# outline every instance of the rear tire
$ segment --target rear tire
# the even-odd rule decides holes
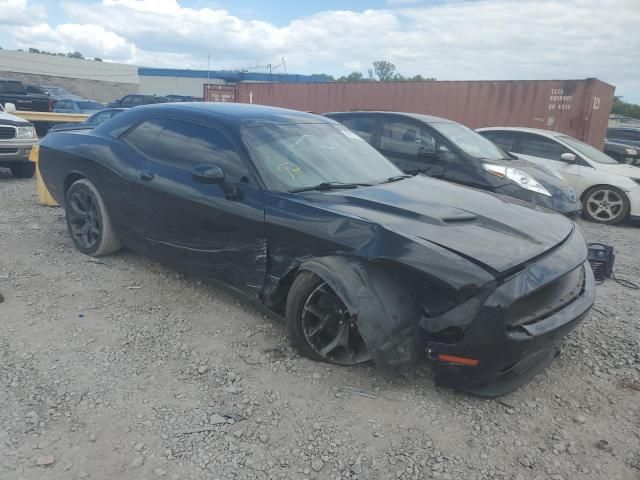
[[[74,182],[66,193],[65,200],[66,220],[69,233],[76,248],[83,253],[92,256],[102,256],[114,253],[120,249],[121,245],[112,227],[109,215],[102,198],[94,184],[87,179],[81,179]]]
[[[583,216],[587,219],[593,222],[612,225],[621,223],[627,218],[630,210],[630,204],[628,199],[624,192],[617,188],[609,185],[602,185],[592,187],[585,192],[582,198],[583,207]]]
[[[14,177],[19,179],[26,178],[31,178],[34,176],[36,167],[35,163],[29,161],[29,162],[18,163],[11,165],[10,169]]]
[[[355,365],[370,361],[371,357],[359,331],[356,319],[350,314],[341,300],[322,278],[308,271],[301,271],[296,277],[287,297],[286,312],[286,322],[291,341],[301,354],[313,360],[340,365]]]

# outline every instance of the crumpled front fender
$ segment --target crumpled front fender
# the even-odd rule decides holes
[[[376,364],[393,366],[409,363],[417,358],[420,350],[416,333],[421,316],[420,309],[415,300],[412,287],[409,282],[386,265],[367,261],[356,257],[336,255],[316,258],[303,263],[299,269],[310,271],[325,280],[342,300],[351,314],[357,317],[357,324],[361,334]]]

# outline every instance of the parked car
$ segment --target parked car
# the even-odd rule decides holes
[[[160,103],[164,103],[168,102],[167,98],[159,96],[151,95],[134,94],[130,94],[125,96],[121,99],[108,104],[107,107],[115,107],[130,108],[136,106]]]
[[[640,148],[640,128],[628,127],[611,127],[607,129],[607,140],[627,145],[634,147]]]
[[[60,113],[67,113],[90,114],[103,110],[106,108],[103,104],[90,100],[78,98],[79,99],[65,98],[56,101],[53,108],[53,112]]]
[[[544,166],[549,166],[560,172],[563,176],[576,190],[584,205],[583,216],[592,221],[607,224],[617,224],[629,217],[640,217],[640,171],[637,167],[621,164],[596,148],[572,137],[558,132],[528,128],[504,127],[478,128],[480,133],[507,151],[519,157]]]
[[[552,169],[539,166],[529,162],[512,158],[472,130],[458,123],[442,118],[420,114],[387,112],[340,112],[324,114],[330,118],[339,121],[361,137],[405,172],[411,174],[421,173],[425,175],[525,200],[572,217],[579,216],[582,206],[575,192],[561,176]]]
[[[631,145],[615,142],[617,141],[605,141],[604,149],[604,153],[611,157],[619,163],[640,166],[640,147],[635,147]]]
[[[0,78],[0,104],[12,103],[17,110],[26,111],[33,111],[48,112],[52,110],[53,101],[47,95],[35,94],[28,94],[23,84],[19,81]]]
[[[35,170],[35,164],[28,160],[32,147],[38,143],[38,139],[33,124],[17,116],[10,114],[16,111],[15,106],[11,103],[6,103],[4,107],[0,104],[0,167],[7,168],[11,170],[13,176],[17,178],[28,178],[33,177]]]
[[[284,316],[293,343],[311,359],[349,366],[372,360],[380,364],[397,365],[421,360],[431,362],[438,381],[484,395],[499,395],[529,380],[557,355],[560,339],[583,319],[594,302],[595,290],[584,238],[572,220],[530,204],[422,176],[408,176],[345,127],[329,119],[295,111],[252,105],[216,103],[177,103],[132,108],[88,132],[56,132],[43,139],[40,151],[41,172],[48,190],[65,209],[69,236],[78,250],[92,256],[114,253],[123,245],[177,267],[219,281]]]
[[[93,114],[83,122],[79,123],[65,123],[52,126],[49,130],[49,132],[78,130],[87,130],[92,129],[110,119],[116,115],[126,110],[123,108],[108,108],[110,109],[105,109]]]

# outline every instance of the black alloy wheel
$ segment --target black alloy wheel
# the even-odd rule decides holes
[[[365,343],[358,328],[356,317],[351,315],[340,298],[335,293],[325,282],[321,282],[308,296],[301,311],[301,326],[305,341],[317,356],[328,362],[343,365],[353,365],[365,362],[371,359]]]

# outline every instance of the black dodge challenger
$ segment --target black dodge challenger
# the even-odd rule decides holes
[[[486,396],[502,395],[529,380],[557,355],[561,338],[583,319],[594,302],[595,290],[584,238],[574,222],[532,204],[422,176],[405,175],[358,136],[335,121],[311,114],[252,105],[181,103],[139,107],[122,113],[91,131],[56,132],[46,136],[41,145],[40,168],[49,191],[65,209],[69,233],[77,249],[91,256],[111,254],[124,246],[181,269],[219,281],[284,316],[294,345],[312,359],[346,365],[370,361],[389,366],[428,360],[438,382]]]

